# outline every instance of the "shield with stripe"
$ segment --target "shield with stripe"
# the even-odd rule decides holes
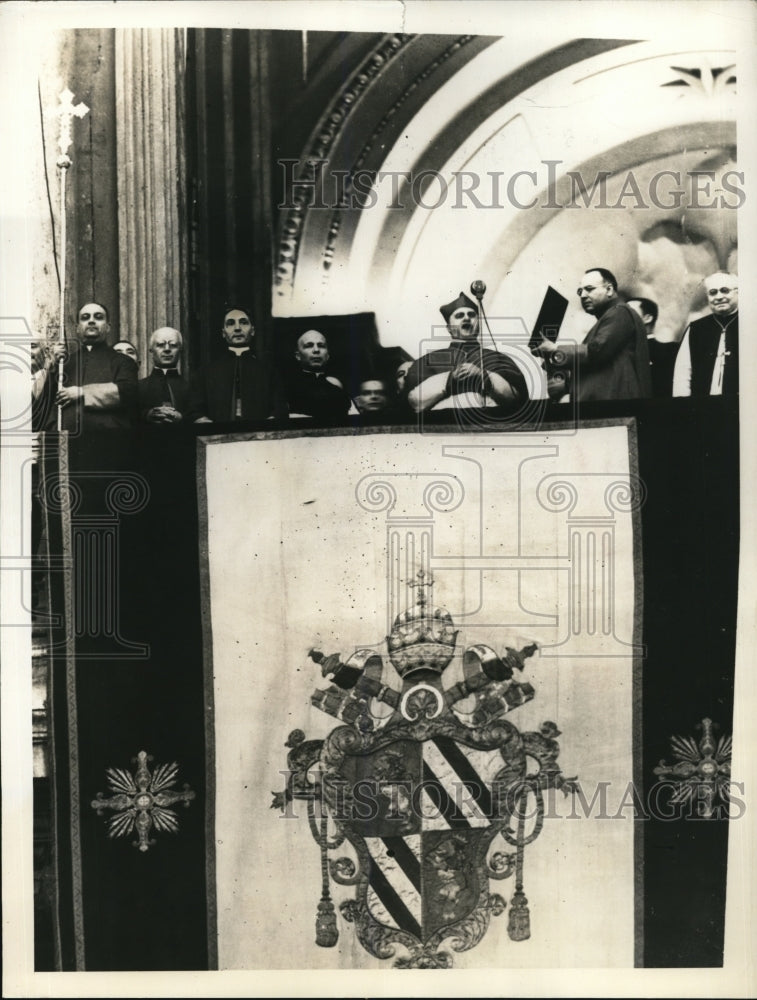
[[[505,765],[500,749],[483,749],[467,746],[448,735],[437,735],[423,741],[399,740],[364,756],[345,759],[341,772],[348,784],[349,830],[364,844],[365,904],[373,919],[385,927],[406,932],[424,944],[440,929],[468,917],[488,890],[488,881],[483,868],[487,849],[498,828],[498,780]]]

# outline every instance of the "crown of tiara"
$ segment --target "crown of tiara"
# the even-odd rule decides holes
[[[414,671],[432,671],[440,675],[453,657],[458,633],[451,616],[446,609],[429,604],[427,593],[433,586],[433,576],[422,569],[417,574],[417,582],[412,582],[407,585],[417,589],[417,598],[415,604],[397,616],[387,642],[389,657],[396,670],[402,677]]]

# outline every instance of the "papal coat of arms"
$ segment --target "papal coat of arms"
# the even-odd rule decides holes
[[[399,690],[382,682],[383,658],[375,649],[360,649],[342,663],[339,655],[311,650],[310,656],[332,680],[328,689],[314,691],[312,703],[343,722],[323,740],[307,740],[300,729],[290,733],[287,788],[274,796],[273,807],[289,810],[295,801],[306,803],[310,827],[321,854],[322,892],[316,919],[316,944],[325,947],[336,945],[339,932],[330,883],[354,887],[354,896],[339,906],[344,919],[354,924],[359,941],[370,954],[404,968],[448,968],[453,958],[443,943],[457,953],[476,947],[486,933],[491,917],[503,914],[507,905],[501,894],[490,891],[490,881],[514,880],[507,931],[514,942],[530,937],[530,916],[524,888],[524,850],[540,833],[544,820],[544,789],[574,790],[576,778],[565,779],[557,763],[559,729],[546,720],[536,732],[522,732],[505,716],[534,696],[533,686],[514,677],[537,646],[497,653],[486,645],[473,645],[463,652],[464,680],[445,688],[442,674],[455,654],[458,632],[449,613],[428,601],[432,577],[419,571],[416,604],[398,616],[387,639],[388,657],[403,683]]]

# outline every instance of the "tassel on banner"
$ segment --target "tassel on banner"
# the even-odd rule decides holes
[[[511,903],[508,922],[508,933],[511,940],[516,941],[523,941],[530,938],[530,912],[528,906],[528,901],[523,891],[523,877],[525,838],[525,806],[528,794],[525,789],[518,798],[515,813],[517,817],[517,826],[516,875],[515,890]]]
[[[320,947],[333,947],[337,944],[339,936],[335,910],[333,902],[329,896],[322,897],[318,904],[316,920],[316,944]]]
[[[509,911],[508,928],[508,934],[511,940],[516,941],[522,941],[530,938],[530,914],[527,897],[520,889],[517,889],[513,897]]]
[[[324,809],[321,818],[320,832],[318,837],[321,855],[322,895],[317,907],[316,922],[316,944],[320,947],[335,947],[339,936],[334,905],[330,896],[329,885],[328,858],[328,817]],[[312,807],[312,802],[308,804]]]

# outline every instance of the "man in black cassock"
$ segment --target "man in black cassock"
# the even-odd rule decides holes
[[[224,314],[222,334],[227,349],[195,377],[190,396],[190,405],[187,419],[197,422],[225,422],[265,420],[270,417],[284,415],[286,410],[272,366],[255,349],[255,329],[248,311],[244,308],[231,307]]]
[[[461,291],[457,299],[440,307],[452,341],[448,347],[428,353],[413,364],[405,377],[405,392],[409,406],[416,413],[447,408],[474,408],[518,405],[529,398],[525,378],[515,362],[505,354],[483,348],[479,340],[479,312],[476,303]]]
[[[139,411],[142,419],[150,423],[181,423],[189,407],[189,387],[179,372],[178,365],[183,345],[183,339],[180,331],[165,327],[154,331],[150,337],[148,349],[154,364],[152,372],[138,383]]]
[[[107,309],[99,303],[87,303],[80,308],[78,315],[79,342],[70,349],[64,344],[55,344],[52,350],[56,366],[60,358],[64,359],[64,385],[55,395],[55,403],[63,408],[62,425],[64,430],[74,430],[82,427],[86,430],[109,430],[126,429],[131,426],[136,405],[137,391],[137,367],[131,359],[117,352],[106,343],[110,327]]]
[[[343,419],[350,411],[351,401],[349,394],[337,377],[326,372],[330,357],[326,338],[319,330],[309,330],[298,337],[295,353],[296,368],[290,371],[285,382],[289,417],[309,417],[326,423]]]

